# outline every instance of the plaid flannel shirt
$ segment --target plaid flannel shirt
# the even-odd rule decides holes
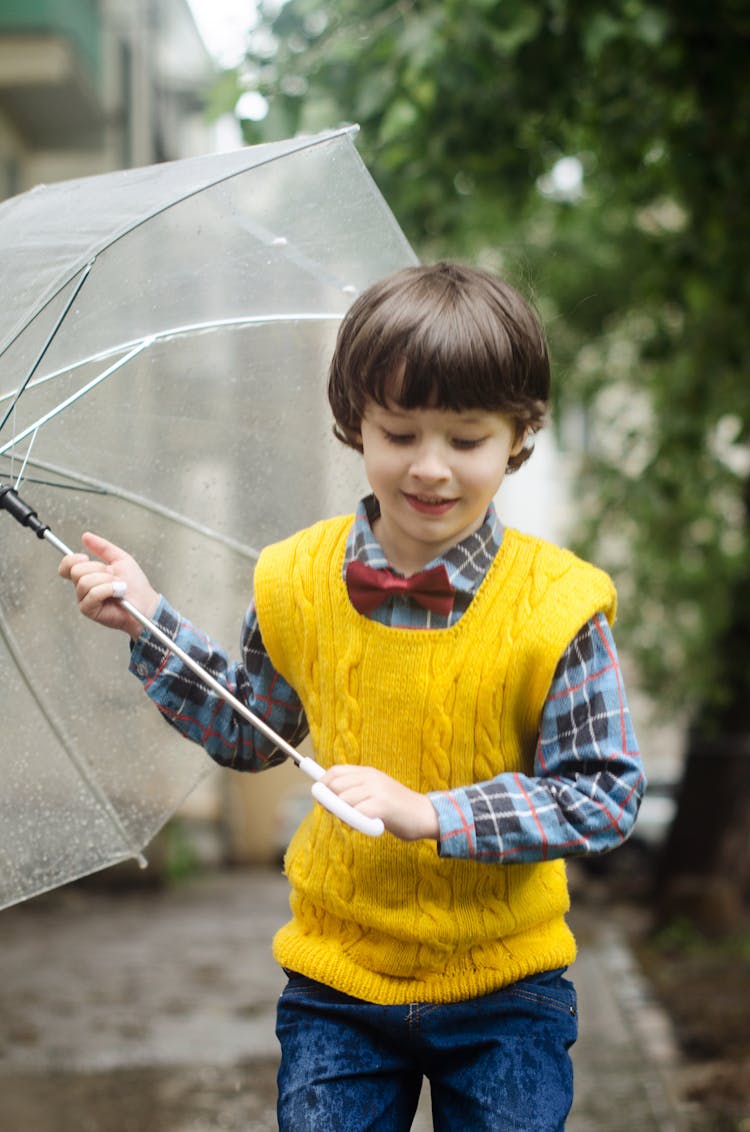
[[[505,772],[489,781],[429,794],[439,818],[439,854],[488,862],[527,862],[603,853],[620,845],[631,832],[646,785],[612,635],[605,616],[600,613],[584,626],[561,656],[543,709],[532,775]],[[146,632],[132,648],[131,667],[166,719],[188,738],[200,743],[217,763],[256,772],[285,759],[264,736],[247,724]],[[263,645],[254,605],[247,610],[241,633],[241,661],[232,662],[226,653],[183,618],[162,598],[156,617],[162,629],[289,742],[297,745],[308,732],[300,698],[272,665]],[[391,596],[369,616],[387,625],[424,629],[451,626],[465,612],[500,546],[504,530],[492,506],[481,528],[429,565],[444,563],[456,593],[453,611],[447,618],[426,610],[404,595]],[[347,544],[343,569],[354,558],[378,569],[389,565],[371,527],[378,515],[375,497],[361,501]]]

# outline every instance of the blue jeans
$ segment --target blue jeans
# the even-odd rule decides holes
[[[454,1004],[413,1003],[402,1006],[382,1006],[355,999],[292,972],[279,1001],[276,1030],[282,1053],[279,1075],[278,1119],[280,1132],[408,1132],[417,1107],[423,1076],[430,1081],[434,1129],[440,1132],[562,1132],[573,1097],[572,1066],[568,1051],[577,1037],[576,995],[572,984],[557,970],[521,981],[493,994]]]

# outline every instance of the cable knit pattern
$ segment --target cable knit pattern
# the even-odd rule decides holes
[[[385,627],[360,615],[352,608],[341,574],[351,516],[325,521],[264,551],[255,572],[255,600],[264,642],[274,666],[297,689],[305,708],[318,761],[373,765],[421,792],[444,790],[514,770],[531,773],[541,710],[558,661],[573,636],[598,610],[614,618],[615,594],[609,577],[561,548],[507,529],[499,553],[465,615],[451,628],[421,631]],[[275,937],[274,953],[281,964],[353,996],[385,1004],[419,1001],[449,1002],[487,993],[529,975],[571,963],[576,946],[564,919],[569,904],[563,863],[483,865],[473,861],[440,858],[433,842],[405,843],[386,833],[380,840],[363,837],[316,805],[293,839],[286,858],[293,918]]]

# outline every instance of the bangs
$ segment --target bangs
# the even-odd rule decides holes
[[[500,370],[505,368],[495,351],[482,350],[482,343],[475,340],[465,344],[452,334],[445,338],[432,337],[425,326],[416,328],[402,352],[379,361],[373,368],[370,385],[372,399],[382,406],[394,405],[407,410],[427,407],[456,411],[480,409],[501,412],[509,406],[508,385]]]
[[[390,403],[405,409],[432,407],[455,411],[481,409],[487,411],[514,411],[526,401],[547,401],[549,394],[549,376],[545,341],[534,323],[519,327],[507,310],[502,321],[492,305],[460,290],[450,294],[442,304],[431,303],[423,309],[401,310],[399,329],[393,328],[379,355],[376,349],[371,356],[369,374],[363,376],[371,397],[384,408]]]
[[[478,410],[508,413],[522,427],[540,428],[550,393],[549,359],[543,331],[534,313],[514,288],[489,273],[442,262],[431,267],[408,268],[374,285],[354,302],[340,329],[329,375],[329,398],[336,422],[335,434],[350,446],[359,447],[358,432],[368,402],[407,409],[440,408],[451,411]]]

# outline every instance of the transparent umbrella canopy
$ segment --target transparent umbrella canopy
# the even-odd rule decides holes
[[[364,483],[359,458],[334,441],[325,393],[326,371],[339,321],[355,295],[376,279],[417,260],[355,149],[351,129],[42,187],[0,205],[0,241],[4,302],[0,310],[0,481],[23,489],[25,499],[68,544],[78,548],[83,529],[96,530],[134,552],[158,587],[197,624],[232,648],[251,592],[254,560],[262,546],[324,516],[350,510]],[[209,759],[166,727],[127,673],[127,642],[83,620],[56,573],[55,555],[0,515],[0,684],[3,688],[0,808],[0,908],[133,856],[147,844],[207,771]]]

